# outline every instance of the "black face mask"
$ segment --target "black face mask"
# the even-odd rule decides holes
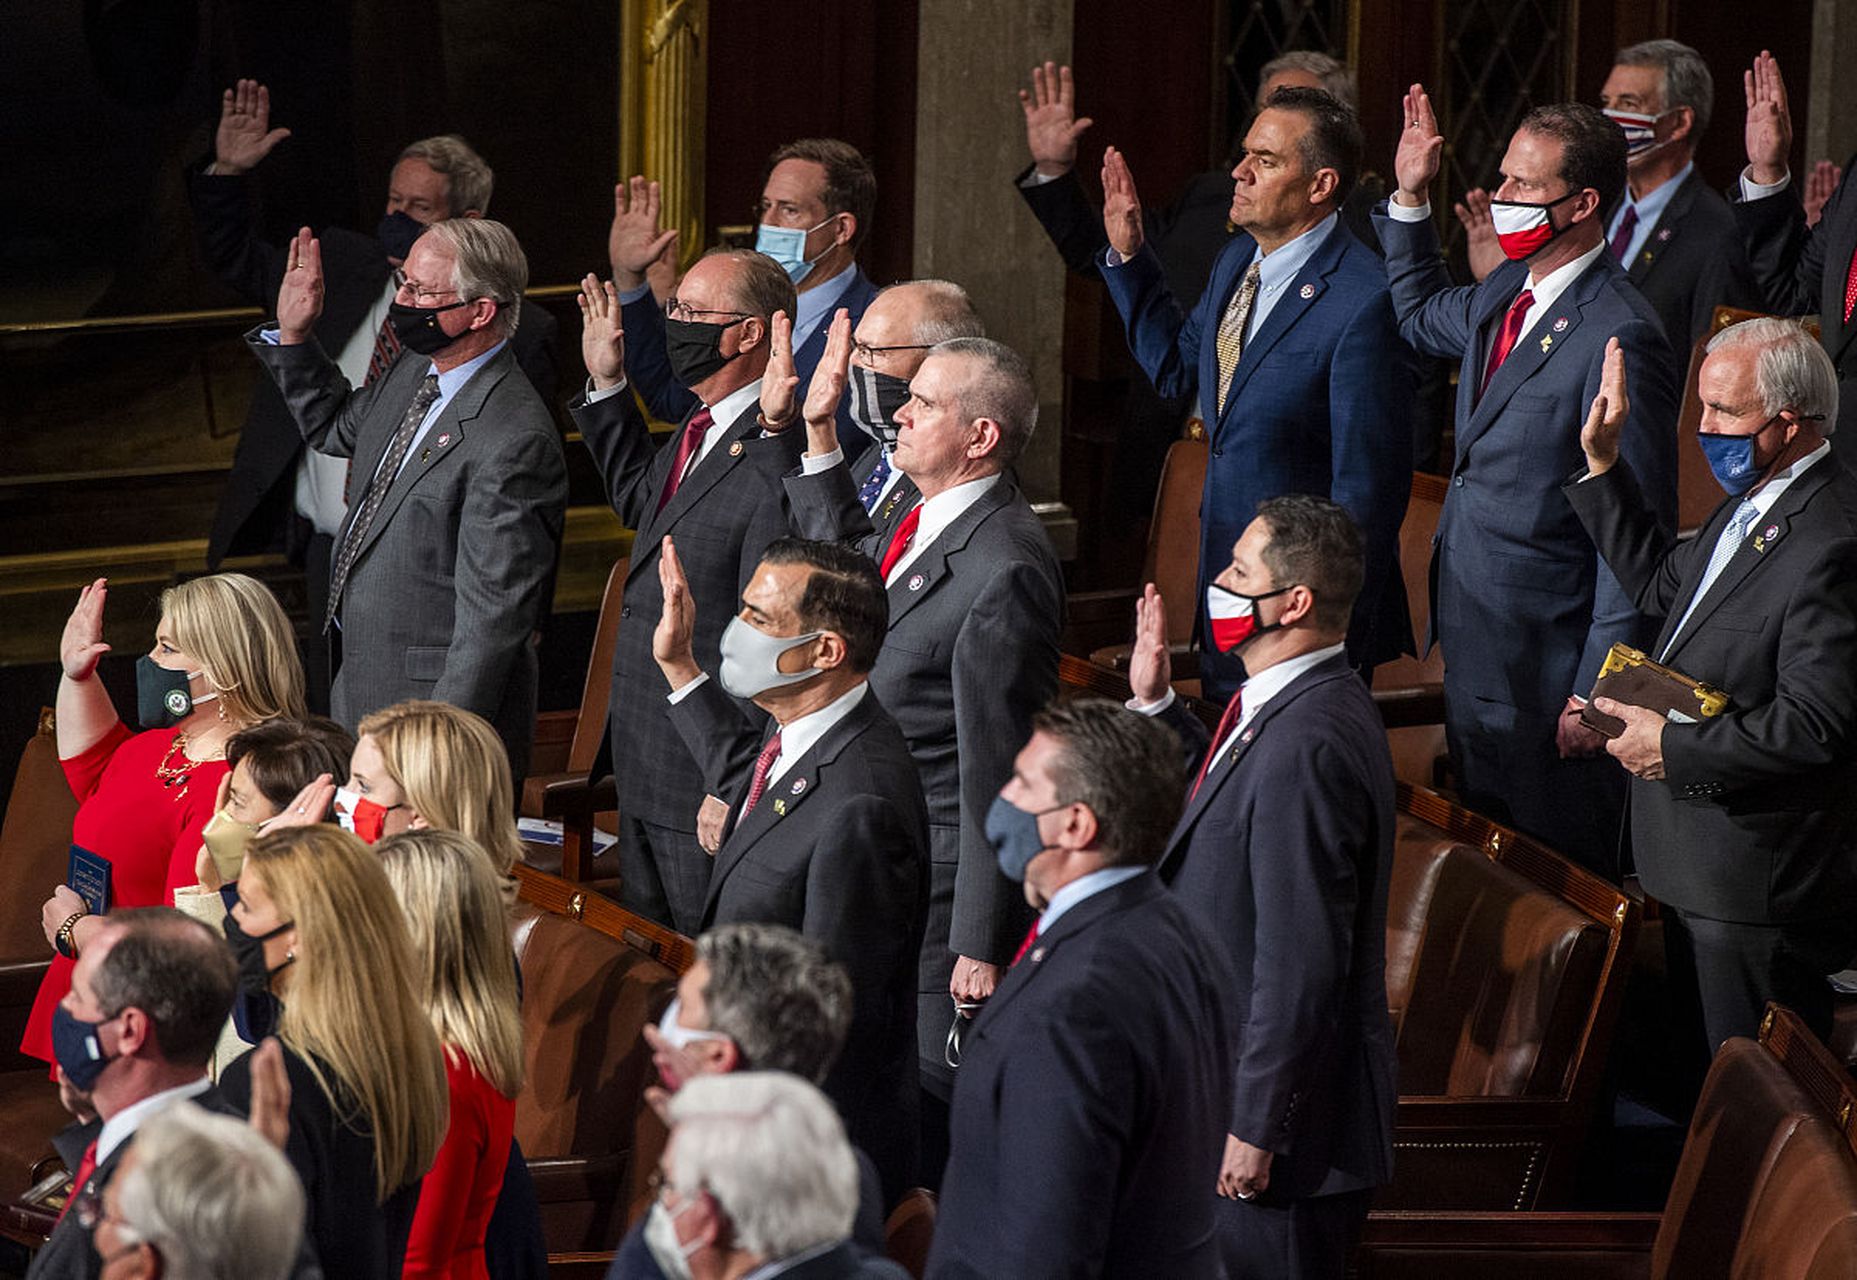
[[[855,365],[850,368],[851,417],[858,426],[887,445],[895,444],[898,433],[897,412],[911,397],[909,380]]]
[[[218,695],[208,694],[195,699],[190,692],[190,674],[186,671],[163,668],[145,653],[137,660],[137,718],[143,729],[162,729],[178,724],[190,715],[196,702],[208,701]]]
[[[741,317],[726,324],[718,324],[671,319],[667,317],[665,321],[666,354],[674,374],[685,387],[690,387],[709,378],[736,357],[721,355],[720,346],[724,331],[742,322],[748,317]]]
[[[424,308],[404,305],[397,302],[389,304],[388,318],[398,339],[405,348],[419,355],[432,356],[459,340],[462,335],[448,335],[441,329],[438,317],[443,312],[470,305],[473,300],[462,300],[444,306]]]
[[[412,245],[427,228],[426,224],[420,223],[401,210],[384,215],[377,226],[377,238],[388,257],[402,262],[409,256]]]
[[[234,914],[229,910],[224,917],[223,930],[238,966],[239,976],[238,987],[241,992],[254,995],[269,993],[271,977],[294,962],[294,956],[275,969],[266,966],[264,951],[264,943],[293,927],[294,922],[286,922],[263,934],[255,936],[246,934],[239,925]]]

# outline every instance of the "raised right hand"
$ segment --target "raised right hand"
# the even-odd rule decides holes
[[[769,360],[764,372],[760,397],[760,412],[763,426],[772,430],[780,430],[791,425],[799,380],[795,367],[792,340],[792,321],[783,309],[774,311],[769,328]]]
[[[1148,583],[1136,603],[1136,635],[1130,652],[1129,677],[1132,697],[1140,703],[1151,704],[1165,697],[1171,682],[1171,667],[1164,602],[1154,583]]]
[[[1590,475],[1599,475],[1610,469],[1617,461],[1622,430],[1629,413],[1629,402],[1622,349],[1617,338],[1607,339],[1600,391],[1593,401],[1579,437]]]
[[[281,345],[295,345],[308,339],[323,308],[324,280],[320,256],[320,244],[307,226],[301,229],[290,245],[287,266],[279,293],[276,315]]]
[[[222,112],[215,136],[214,173],[236,175],[249,171],[264,159],[279,142],[292,135],[288,128],[269,129],[270,106],[268,88],[255,80],[241,79],[222,95]]]
[[[622,311],[613,282],[600,282],[592,272],[584,278],[578,299],[583,321],[581,341],[583,360],[596,390],[603,390],[617,385],[625,379]]]
[[[1747,111],[1745,131],[1745,147],[1753,181],[1766,186],[1781,181],[1787,174],[1787,160],[1792,144],[1792,130],[1787,93],[1777,60],[1764,49],[1756,58],[1751,69],[1744,74],[1744,89]]]
[[[1443,141],[1429,97],[1422,85],[1415,83],[1407,91],[1402,102],[1401,131],[1395,158],[1395,171],[1398,187],[1395,197],[1401,204],[1414,207],[1427,203],[1429,186],[1440,168]]]
[[[1465,192],[1464,200],[1453,206],[1453,211],[1465,231],[1468,264],[1475,279],[1480,282],[1505,260],[1490,214],[1491,197],[1485,189],[1473,188]]]
[[[1091,118],[1076,119],[1074,115],[1074,89],[1071,67],[1048,61],[1032,69],[1032,91],[1021,89],[1018,94],[1024,115],[1028,146],[1037,174],[1049,177],[1061,176],[1073,168],[1077,158],[1079,137],[1094,123]]]
[[[1815,163],[1806,179],[1803,200],[1806,226],[1810,228],[1816,225],[1822,216],[1824,207],[1841,182],[1842,172],[1841,167],[1826,158]]]
[[[840,308],[836,312],[828,329],[826,345],[809,384],[802,411],[809,433],[809,454],[828,453],[838,446],[836,434],[836,414],[845,396],[853,341],[852,323],[848,309]]]
[[[608,251],[616,282],[622,291],[628,291],[645,282],[646,272],[677,238],[677,230],[663,230],[660,226],[662,195],[660,183],[634,175],[629,181],[614,184],[614,215],[609,228]]]
[[[1103,216],[1107,239],[1124,260],[1133,258],[1140,250],[1145,240],[1145,231],[1140,200],[1124,156],[1113,147],[1105,149],[1102,173],[1104,196]]]
[[[102,641],[102,618],[107,595],[107,579],[99,578],[81,590],[79,599],[65,626],[60,645],[60,659],[64,674],[71,681],[81,681],[91,677],[102,655],[110,651],[111,647]]]

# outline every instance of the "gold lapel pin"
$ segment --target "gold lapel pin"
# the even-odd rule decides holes
[[[1552,335],[1546,335],[1541,338],[1540,343],[1540,350],[1545,354],[1549,351],[1553,343]]]
[[[787,810],[787,806],[785,800],[780,798],[776,798],[773,803],[773,808],[777,815],[784,816]]]
[[[731,444],[729,452],[731,457],[738,457],[743,453],[744,449],[742,442],[738,440]]]

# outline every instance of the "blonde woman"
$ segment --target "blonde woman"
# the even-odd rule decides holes
[[[278,1029],[291,1088],[287,1154],[303,1183],[309,1206],[306,1228],[326,1276],[388,1279],[399,1276],[422,1177],[432,1163],[447,1128],[448,1100],[444,1055],[417,992],[417,966],[395,893],[372,850],[335,827],[320,824],[265,833],[248,845],[233,913],[252,956],[241,958],[241,968],[262,968],[281,1007]],[[222,1093],[241,1110],[250,1102],[252,1054],[231,1064],[219,1081]]]
[[[335,810],[339,822],[368,843],[409,829],[430,828],[463,833],[482,847],[497,872],[505,906],[514,905],[517,885],[511,870],[523,853],[513,807],[513,788],[507,755],[502,741],[484,718],[446,703],[413,700],[397,703],[362,719],[347,785],[336,793]]]
[[[484,1239],[510,1160],[516,1095],[522,1082],[522,1040],[515,969],[498,874],[484,850],[470,838],[452,831],[418,830],[387,838],[376,849],[405,916],[414,952],[413,979],[445,1053],[450,1096],[450,1124],[436,1160],[423,1185],[406,1254],[404,1277],[488,1280]]]
[[[95,669],[110,646],[102,640],[107,581],[100,578],[82,591],[61,640],[62,675],[56,698],[56,743],[68,784],[81,802],[72,831],[94,893],[108,881],[103,909],[170,904],[174,889],[195,883],[194,862],[226,771],[225,748],[233,734],[271,717],[304,715],[303,676],[289,622],[267,587],[243,574],[219,574],[191,580],[163,592],[154,646],[137,663],[139,734],[123,724]],[[47,940],[57,953],[37,995],[21,1045],[24,1052],[51,1062],[51,1013],[68,990],[73,960],[99,924],[90,905],[69,887],[58,886],[41,910]]]

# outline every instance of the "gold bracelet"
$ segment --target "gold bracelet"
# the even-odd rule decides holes
[[[67,958],[74,960],[79,956],[74,935],[74,925],[89,913],[87,909],[74,913],[65,920],[56,933],[55,949]]]

